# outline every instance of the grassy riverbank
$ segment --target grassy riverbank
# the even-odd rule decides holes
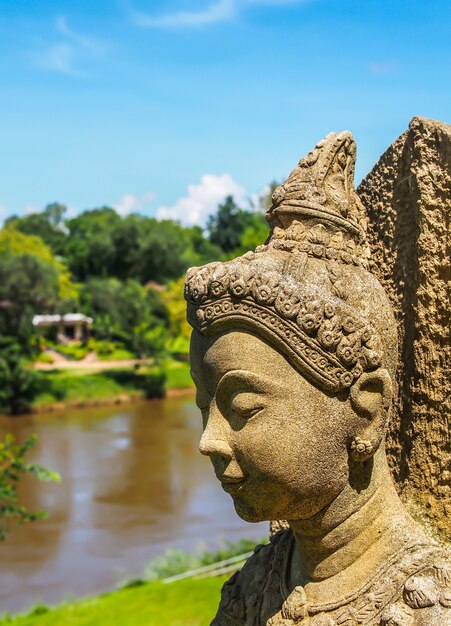
[[[188,363],[168,359],[162,362],[158,367],[148,366],[109,369],[96,372],[83,368],[72,370],[56,369],[39,373],[40,385],[41,390],[37,395],[32,404],[32,410],[39,411],[61,408],[68,406],[86,406],[100,404],[111,404],[136,400],[145,397],[160,397],[175,390],[191,388],[193,384],[190,376]]]
[[[94,626],[102,625],[115,626],[208,626],[216,612],[220,596],[220,589],[228,576],[194,580],[185,580],[168,584],[153,582],[74,602],[65,603],[58,607],[51,609],[44,606],[38,606],[28,614],[14,617],[5,616],[0,619],[0,626],[10,625],[19,626]]]

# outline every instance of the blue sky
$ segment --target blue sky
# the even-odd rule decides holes
[[[115,206],[122,213],[137,211],[199,224],[225,194],[233,193],[242,203],[272,180],[285,178],[302,155],[331,130],[351,129],[358,143],[357,179],[362,178],[389,144],[406,128],[411,117],[419,115],[451,122],[451,2],[443,0],[157,0],[0,0],[0,219],[11,213],[27,213],[56,200],[68,205],[72,213],[104,204]]]

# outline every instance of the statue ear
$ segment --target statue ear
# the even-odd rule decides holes
[[[372,455],[379,446],[384,435],[388,417],[392,394],[392,384],[391,379],[386,369],[380,368],[374,371],[363,373],[352,386],[350,390],[350,397],[351,405],[357,415],[365,419],[369,422],[351,442],[351,451],[355,460],[364,460]]]
[[[392,390],[392,386],[391,379],[386,369],[380,368],[374,371],[363,373],[352,386],[350,390],[350,397],[352,406],[358,415],[369,420],[374,420],[382,413],[386,413],[390,405]]]

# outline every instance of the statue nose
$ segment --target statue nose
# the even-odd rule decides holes
[[[219,456],[229,461],[232,457],[232,450],[228,444],[225,441],[208,437],[206,429],[203,434],[199,446],[199,450],[203,455],[210,456]]]

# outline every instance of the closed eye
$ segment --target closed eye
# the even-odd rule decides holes
[[[249,409],[238,411],[234,411],[236,412],[240,415],[246,419],[249,419],[255,416],[262,411],[264,407],[262,406],[258,406],[260,407],[255,407],[251,409]]]
[[[265,407],[261,402],[261,398],[258,394],[241,392],[237,394],[233,399],[230,406],[231,411],[236,414],[245,419],[249,419],[255,416],[262,411]]]

